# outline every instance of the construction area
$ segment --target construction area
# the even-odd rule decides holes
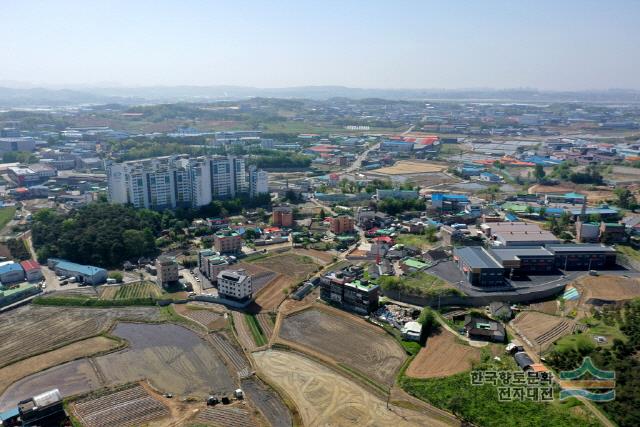
[[[397,372],[406,358],[405,352],[399,344],[383,330],[359,318],[337,309],[318,305],[288,315],[282,319],[278,333],[278,340],[287,345],[338,365],[345,366],[349,369],[359,372],[375,381],[388,386],[394,383]]]
[[[453,420],[446,418],[435,418],[414,410],[392,405],[387,406],[384,400],[324,365],[297,353],[272,350],[267,350],[253,354],[259,372],[271,383],[283,391],[294,403],[302,420],[302,425],[311,426],[344,426],[348,425],[359,426],[369,425],[402,426],[437,426],[460,425]]]
[[[427,341],[426,346],[422,348],[406,370],[406,375],[415,378],[433,378],[449,376],[470,370],[473,363],[479,361],[481,352],[478,348],[472,347],[446,330],[441,330],[429,337]]]
[[[400,160],[393,165],[393,166],[372,170],[371,173],[390,175],[400,175],[424,173],[430,173],[441,172],[447,169],[448,165],[444,164],[431,162],[425,162],[406,160]]]

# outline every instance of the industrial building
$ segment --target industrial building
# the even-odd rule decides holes
[[[43,276],[40,265],[37,261],[33,260],[26,260],[19,263],[24,271],[25,275],[27,281],[37,281],[43,278]]]
[[[19,416],[23,427],[49,426],[62,425],[62,423],[67,417],[64,407],[62,396],[58,389],[54,389],[19,402],[18,407]]]
[[[507,278],[512,278],[523,275],[537,275],[552,274],[558,270],[583,271],[598,269],[610,269],[616,267],[616,251],[611,247],[599,244],[552,244],[547,246],[496,248],[470,247],[454,248],[454,260],[471,285],[485,288],[498,287],[505,284]]]
[[[541,246],[549,244],[557,244],[562,242],[552,233],[541,229],[537,224],[517,221],[512,222],[503,222],[485,223],[481,225],[481,228],[493,246],[500,247],[527,246]]]
[[[547,245],[545,248],[554,254],[556,268],[557,267],[564,270],[578,270],[608,269],[615,268],[616,264],[617,254],[614,248],[601,244],[560,244],[556,245]]]
[[[23,281],[25,276],[24,271],[21,265],[12,261],[5,261],[0,263],[0,282],[3,284],[13,283]]]
[[[79,283],[86,283],[92,285],[97,285],[105,282],[107,278],[107,270],[98,267],[78,264],[64,260],[52,258],[49,258],[47,262],[49,268],[54,270],[56,274],[60,276],[75,277]]]
[[[505,285],[505,269],[484,247],[463,247],[454,249],[454,259],[467,280],[471,285],[484,288],[499,287]]]
[[[487,250],[507,271],[508,277],[514,273],[519,274],[543,274],[552,272],[556,270],[554,254],[543,247],[518,247],[514,248],[492,248]]]
[[[458,212],[464,209],[465,206],[470,202],[467,196],[462,194],[455,194],[433,193],[431,196],[431,204],[433,208],[443,211],[450,212]]]

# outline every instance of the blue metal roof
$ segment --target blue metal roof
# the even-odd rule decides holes
[[[16,263],[9,263],[11,264],[7,264],[0,266],[0,274],[3,274],[14,271],[20,271],[24,272],[20,264]]]
[[[98,267],[79,264],[63,260],[59,260],[54,267],[70,271],[73,271],[83,275],[92,276],[98,273],[102,272],[106,272],[106,270]]]
[[[11,409],[9,409],[3,412],[0,412],[0,421],[4,421],[18,416],[19,415],[19,411],[17,407]]]
[[[469,198],[465,195],[459,194],[453,194],[434,193],[431,197],[432,200],[460,200],[467,201],[468,199]]]

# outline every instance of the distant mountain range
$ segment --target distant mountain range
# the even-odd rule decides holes
[[[544,91],[532,89],[461,89],[455,90],[433,89],[367,89],[336,86],[314,86],[283,88],[257,88],[237,86],[188,86],[124,87],[90,87],[74,89],[59,89],[19,86],[3,87],[0,83],[0,107],[71,106],[85,104],[105,104],[109,103],[134,104],[182,102],[234,101],[254,97],[289,98],[301,98],[322,100],[340,97],[356,99],[376,98],[394,100],[412,100],[416,101],[441,100],[500,102],[527,102],[532,103],[567,102],[640,103],[640,91],[619,89],[595,91]]]

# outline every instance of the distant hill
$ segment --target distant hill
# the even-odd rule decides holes
[[[451,90],[429,89],[368,89],[337,86],[313,86],[282,88],[257,88],[237,86],[155,86],[151,87],[90,87],[79,89],[64,89],[9,87],[0,87],[0,107],[66,106],[70,105],[115,103],[126,104],[212,101],[245,99],[255,97],[324,99],[337,98],[350,98],[355,99],[376,98],[392,100],[442,100],[500,102],[595,102],[618,103],[640,103],[640,91],[617,89],[598,91],[582,91],[578,92],[560,91],[541,91],[533,89],[465,89]]]

